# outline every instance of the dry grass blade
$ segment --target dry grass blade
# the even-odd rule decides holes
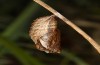
[[[62,20],[71,27],[75,30],[87,40],[88,40],[95,49],[100,53],[100,48],[99,44],[96,43],[98,42],[96,42],[88,35],[82,30],[77,26],[70,21],[58,12],[48,5],[40,0],[33,0],[45,8],[49,11],[53,13],[55,15]]]

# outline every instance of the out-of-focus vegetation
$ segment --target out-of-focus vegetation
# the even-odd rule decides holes
[[[60,29],[61,33],[61,42],[62,50],[61,54],[48,54],[44,52],[42,52],[36,49],[33,41],[30,39],[29,34],[29,30],[32,22],[37,18],[43,16],[49,15],[52,14],[39,5],[31,0],[0,0],[0,65],[100,65],[100,56],[96,50],[81,36],[75,31],[67,25],[60,20],[58,18],[58,28]],[[99,43],[100,43],[100,0],[42,0],[44,1],[49,5],[58,11],[63,15],[72,21],[81,28],[95,40]]]

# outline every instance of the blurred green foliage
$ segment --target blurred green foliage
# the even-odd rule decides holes
[[[0,65],[100,65],[100,57],[97,53],[88,43],[88,42],[79,35],[68,26],[63,23],[58,24],[59,27],[61,31],[61,36],[62,50],[61,54],[47,54],[38,50],[34,48],[34,43],[29,37],[28,32],[31,24],[33,20],[37,18],[37,17],[44,16],[51,14],[51,13],[46,10],[36,3],[31,0],[27,1],[28,0],[0,0]],[[82,21],[84,20],[88,20],[93,22],[93,26],[91,22],[90,23],[82,24],[81,25],[76,22],[74,22],[78,25],[90,35],[99,42],[100,38],[100,33],[99,35],[100,30],[100,26],[98,24],[100,20],[100,1],[98,0],[73,0],[75,1],[69,0],[61,0],[63,1],[57,0],[42,0],[44,1],[62,14],[72,20],[77,21],[78,19]],[[95,21],[97,22],[94,22]],[[71,53],[72,52],[74,53]]]

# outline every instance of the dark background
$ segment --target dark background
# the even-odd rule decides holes
[[[62,52],[59,54],[48,54],[44,52],[40,51],[35,48],[34,42],[30,39],[29,34],[29,30],[32,22],[37,18],[43,16],[49,15],[53,14],[51,13],[36,3],[31,0],[0,0],[0,65],[100,65],[100,54],[91,46],[89,42],[85,39],[69,26],[64,23],[60,19],[56,19],[58,20],[58,28],[60,29],[61,35],[61,42]],[[42,0],[45,2],[49,5],[55,9],[78,26],[94,39],[96,42],[100,43],[100,0]]]

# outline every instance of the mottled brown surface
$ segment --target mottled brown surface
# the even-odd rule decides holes
[[[52,15],[50,16],[42,17],[38,19],[35,20],[35,22],[33,22],[30,30],[30,35],[31,39],[35,42],[37,49],[42,50],[40,51],[45,51],[47,53],[60,53],[60,33],[58,29],[57,28],[57,22],[54,17],[56,16]]]

